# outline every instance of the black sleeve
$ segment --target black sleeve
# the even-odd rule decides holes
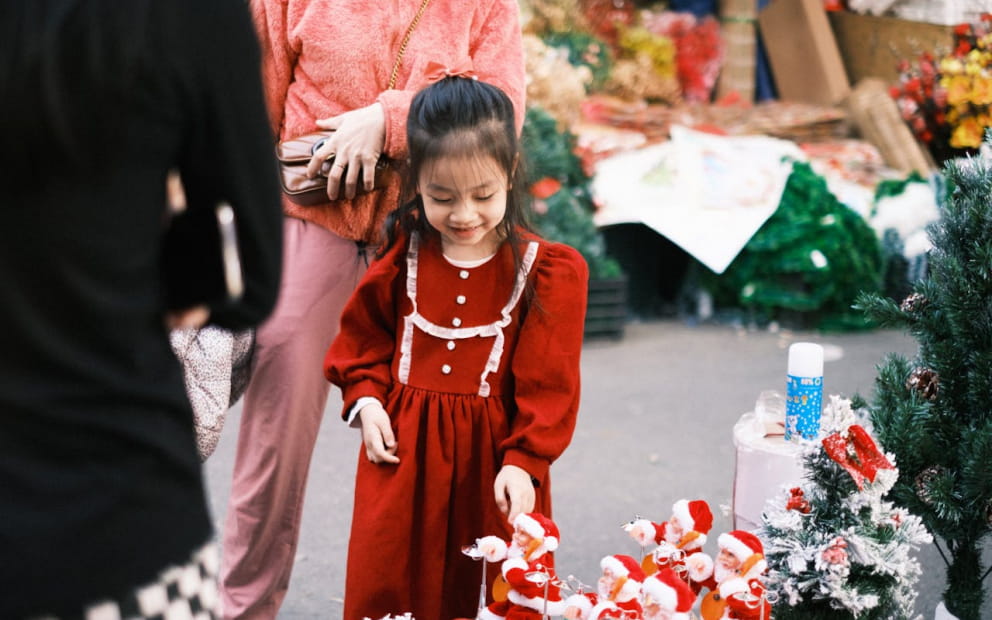
[[[234,207],[245,282],[245,294],[240,302],[212,308],[211,323],[234,329],[256,325],[272,311],[278,292],[282,253],[282,213],[272,137],[265,108],[261,77],[260,50],[247,5],[241,0],[195,0],[186,37],[185,60],[190,63],[186,75],[196,82],[189,89],[193,120],[180,170],[186,189],[189,208],[207,208],[224,199]]]

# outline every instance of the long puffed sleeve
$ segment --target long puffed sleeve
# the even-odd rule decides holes
[[[515,383],[514,399],[517,411],[512,423],[510,435],[500,446],[504,453],[503,464],[521,467],[540,483],[546,479],[550,465],[570,443],[576,422],[580,392],[580,358],[583,336],[588,284],[588,268],[583,258],[571,247],[561,244],[551,244],[535,264],[534,297],[527,311],[514,354],[511,368]]]
[[[342,416],[346,420],[349,412],[360,397],[373,397],[384,403],[391,384],[391,367],[395,346],[398,295],[403,294],[405,244],[399,241],[389,252],[372,264],[343,310],[339,333],[329,348],[324,360],[324,374],[327,379],[342,390],[344,404]]]
[[[217,2],[204,4],[189,27],[192,39],[210,42],[207,51],[190,45],[190,75],[195,76],[199,90],[187,99],[196,112],[179,157],[179,169],[186,191],[189,209],[211,208],[219,201],[228,201],[234,210],[245,285],[244,295],[238,302],[211,307],[211,322],[230,329],[240,329],[256,325],[269,315],[276,302],[281,272],[282,250],[282,215],[279,206],[279,187],[272,147],[272,137],[265,123],[265,106],[259,69],[260,51],[248,10],[242,3]],[[224,42],[213,42],[218,32],[224,32]],[[198,53],[212,56],[212,62],[203,62]]]

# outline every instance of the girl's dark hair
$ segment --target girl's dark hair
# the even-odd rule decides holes
[[[407,135],[409,155],[408,166],[402,194],[405,202],[387,217],[383,253],[395,244],[401,232],[418,232],[425,237],[431,229],[424,214],[422,198],[417,194],[416,187],[423,167],[444,157],[491,158],[507,173],[509,183],[505,216],[497,228],[503,240],[509,243],[519,267],[521,242],[519,230],[530,230],[523,191],[524,175],[520,159],[514,107],[508,96],[497,87],[479,80],[449,76],[421,90],[412,100],[407,123]]]
[[[6,145],[17,145],[17,153],[0,155],[0,161],[7,173],[28,181],[33,176],[46,177],[45,172],[55,166],[85,170],[98,164],[103,154],[100,149],[113,142],[112,137],[120,129],[122,122],[118,113],[129,100],[141,48],[147,35],[150,0],[32,0],[0,3],[0,115]]]

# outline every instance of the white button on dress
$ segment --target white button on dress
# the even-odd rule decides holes
[[[459,277],[462,279],[468,279],[470,274],[469,275],[469,271],[462,269],[459,273]]]
[[[460,305],[462,305],[466,303],[466,297],[463,295],[458,295],[456,298],[456,303]]]
[[[451,373],[452,369],[450,365],[446,364],[444,364],[441,368],[442,373],[446,375]]]
[[[456,327],[459,327],[462,323],[461,319],[457,317],[456,317],[452,319],[452,325]]]
[[[448,341],[446,346],[449,351],[454,350],[456,345],[454,341]]]

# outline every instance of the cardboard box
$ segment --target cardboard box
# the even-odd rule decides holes
[[[890,168],[905,172],[916,171],[927,177],[936,167],[928,151],[919,142],[903,119],[896,103],[889,94],[885,81],[879,78],[865,78],[858,83],[846,102],[849,115],[864,138],[876,146]]]
[[[846,72],[852,84],[858,84],[863,78],[872,77],[881,78],[889,84],[897,83],[899,74],[898,64],[901,59],[913,61],[924,51],[934,52],[938,56],[953,50],[954,40],[953,27],[942,25],[910,21],[896,18],[865,15],[842,11],[829,13],[829,20],[840,50]]]
[[[773,0],[758,14],[759,28],[765,46],[780,99],[828,105],[838,104],[850,91],[850,85],[841,56],[823,5],[823,0]]]

